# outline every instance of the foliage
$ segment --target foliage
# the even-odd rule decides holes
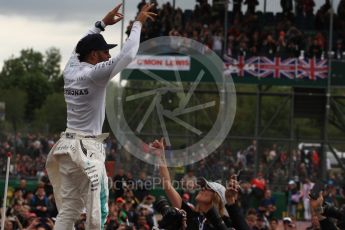
[[[19,57],[12,57],[5,61],[2,69],[0,73],[0,89],[5,90],[9,89],[12,94],[11,96],[6,96],[6,93],[1,93],[1,97],[7,97],[7,100],[13,100],[6,104],[6,113],[12,115],[6,119],[11,119],[17,122],[29,124],[35,120],[35,111],[40,109],[50,94],[58,91],[62,92],[63,80],[61,76],[60,67],[61,56],[58,49],[54,48],[51,48],[46,51],[45,55],[32,49],[25,49],[21,51]],[[12,92],[21,93],[18,97]],[[24,113],[22,110],[24,104]]]
[[[0,89],[0,101],[1,101],[5,102],[6,110],[5,108],[6,114],[6,120],[7,120],[12,123],[17,123],[23,121],[23,120],[25,116],[25,108],[27,101],[27,96],[25,91],[16,88],[13,88],[9,89]]]
[[[45,52],[44,67],[44,72],[46,76],[47,76],[49,80],[54,81],[61,77],[61,72],[59,63],[61,62],[61,55],[58,49],[56,48],[50,48]]]
[[[60,132],[65,129],[66,125],[66,106],[63,95],[62,93],[54,93],[50,95],[48,95],[48,96],[41,108],[36,110],[35,113],[35,123],[34,121],[35,126],[41,130],[47,128],[49,133],[53,133]],[[45,126],[48,125],[48,127]]]
[[[26,119],[31,122],[34,118],[34,111],[42,106],[47,97],[51,92],[51,85],[45,77],[40,75],[35,75],[37,76],[27,76],[22,82],[24,90],[26,90],[28,97],[28,102],[26,106]]]

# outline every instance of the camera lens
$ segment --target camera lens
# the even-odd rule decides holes
[[[162,220],[157,223],[159,223],[159,227],[165,229],[169,230],[173,230],[180,229],[181,225],[182,225],[183,217],[182,213],[177,209],[170,207],[168,202],[165,198],[161,198],[155,203],[154,207],[161,215],[162,213]]]
[[[161,214],[162,214],[162,216],[166,215],[166,214],[169,210],[170,207],[168,201],[164,198],[160,198],[156,203],[154,206],[154,207],[157,211],[158,212]]]

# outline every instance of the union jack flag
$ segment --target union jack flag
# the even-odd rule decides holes
[[[299,60],[296,58],[290,58],[283,60],[279,57],[276,57],[272,60],[266,57],[252,57],[246,60],[244,56],[239,56],[237,59],[233,58],[228,58],[227,62],[224,67],[227,74],[235,74],[239,77],[244,77],[250,75],[257,78],[265,78],[272,77],[276,79],[284,78],[293,80],[296,78],[302,79],[303,78],[307,78],[311,80],[324,79],[328,77],[328,67],[327,60],[317,60],[314,58],[307,60]]]
[[[271,76],[276,79],[278,78],[282,78],[283,76],[289,79],[294,79],[296,74],[296,66],[297,60],[293,58],[289,58],[282,61],[280,57],[276,57],[272,60],[266,57],[262,57],[260,58],[259,71],[259,77],[261,78],[265,78]]]
[[[311,80],[324,79],[328,78],[328,69],[327,60],[321,60],[317,61],[315,58],[311,58],[308,60],[302,60],[304,59],[299,60],[298,65],[298,71],[297,78],[307,78]]]
[[[257,77],[258,73],[257,69],[259,65],[259,58],[257,57],[252,57],[246,60],[244,56],[239,56],[238,59],[231,58],[231,61],[230,59],[226,65],[225,63],[225,68],[231,73],[235,73],[240,77],[244,77],[246,72],[256,77]]]
[[[258,77],[259,71],[260,57],[252,57],[246,60],[245,71],[246,72],[251,75],[255,77]]]
[[[238,60],[239,61],[235,62],[235,67],[236,65],[237,69],[238,76],[243,77],[244,77],[245,69],[245,60],[244,56],[240,56],[239,55]]]

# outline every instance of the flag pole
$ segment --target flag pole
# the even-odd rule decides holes
[[[229,0],[225,0],[224,3],[225,12],[224,13],[224,31],[223,38],[224,36],[223,40],[224,39],[223,45],[224,44],[222,56],[227,53],[227,48],[228,44],[227,40],[228,38],[227,34],[228,30],[228,12],[229,4]]]
[[[121,22],[121,37],[120,46],[122,50],[123,45],[124,29],[124,18]],[[122,13],[124,16],[125,12],[125,0],[122,0]]]
[[[1,215],[1,229],[4,229],[5,225],[6,213],[6,208],[7,194],[9,178],[10,163],[11,155],[12,155],[11,152],[8,152],[7,155],[7,165],[6,172],[5,187],[4,192],[3,205],[3,209]]]
[[[329,138],[328,134],[329,128],[329,122],[328,120],[330,112],[331,100],[331,93],[332,93],[331,89],[332,67],[332,58],[333,32],[333,25],[334,15],[333,4],[333,0],[331,0],[330,3],[331,4],[330,11],[330,16],[329,33],[329,37],[328,58],[328,74],[326,92],[326,104],[324,122],[324,131],[323,135],[324,139],[322,153],[322,163],[321,167],[322,171],[322,179],[326,179],[327,174],[326,161],[327,149],[326,151],[325,145],[329,145]]]

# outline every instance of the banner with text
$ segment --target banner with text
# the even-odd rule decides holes
[[[126,68],[129,69],[136,69],[157,70],[167,70],[174,71],[172,70],[181,71],[190,71],[191,64],[190,57],[188,56],[158,56],[142,55],[138,55],[134,61]]]

